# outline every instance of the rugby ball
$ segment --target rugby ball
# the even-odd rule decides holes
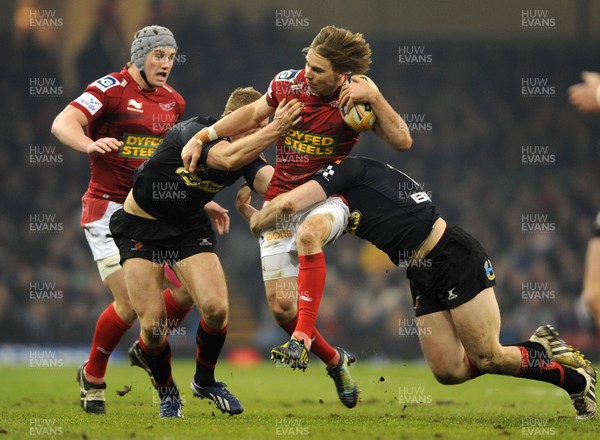
[[[375,113],[373,112],[369,103],[356,103],[350,107],[344,106],[339,108],[345,123],[354,130],[360,132],[367,131],[372,129],[377,119]],[[372,87],[377,90],[379,89],[370,78],[365,75],[358,75],[358,77],[365,79],[369,84]],[[349,77],[347,81],[351,82],[351,77]]]

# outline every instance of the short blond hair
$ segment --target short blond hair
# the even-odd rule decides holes
[[[372,52],[370,46],[366,41],[361,33],[353,33],[348,30],[330,25],[322,28],[314,39],[309,47],[304,48],[302,52],[306,55],[310,49],[314,50],[317,54],[329,60],[332,65],[333,69],[336,73],[350,73],[363,74],[367,72],[371,63],[371,58]]]
[[[231,93],[226,104],[222,117],[238,109],[259,99],[263,95],[252,87],[238,87]]]

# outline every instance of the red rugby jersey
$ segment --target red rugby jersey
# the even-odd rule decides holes
[[[133,171],[152,155],[153,151],[162,141],[168,130],[180,120],[184,112],[185,102],[181,95],[169,86],[165,85],[154,90],[145,90],[137,84],[125,67],[121,72],[112,73],[91,83],[80,96],[70,103],[84,113],[88,119],[87,134],[93,140],[105,137],[111,137],[124,141],[119,150],[107,154],[90,156],[91,176],[86,196],[123,203],[133,183]]]
[[[339,89],[327,98],[311,94],[305,79],[305,69],[281,71],[271,82],[266,96],[268,104],[275,108],[284,97],[288,101],[297,97],[302,103],[301,122],[278,140],[277,145],[275,171],[264,200],[271,200],[279,194],[290,190],[306,182],[322,167],[348,155],[358,140],[358,133],[345,124],[339,110]]]

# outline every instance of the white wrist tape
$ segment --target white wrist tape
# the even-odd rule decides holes
[[[214,127],[214,126],[210,125],[212,126],[207,127],[208,133],[208,137],[210,141],[213,141],[217,139],[218,137],[217,133]]]

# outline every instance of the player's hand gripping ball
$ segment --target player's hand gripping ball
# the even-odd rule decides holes
[[[367,131],[372,129],[377,119],[375,113],[373,112],[369,103],[356,103],[350,107],[344,106],[339,108],[345,123],[354,130],[360,132]],[[358,75],[358,77],[365,79],[371,87],[377,90],[379,89],[370,78],[365,75]],[[349,77],[347,81],[352,81]]]

